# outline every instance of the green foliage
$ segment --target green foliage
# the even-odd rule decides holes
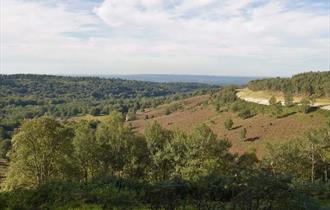
[[[220,89],[220,91],[215,94],[212,95],[214,105],[216,106],[217,111],[220,111],[220,107],[224,105],[227,105],[236,101],[237,100],[236,91],[236,87],[232,86],[228,86],[230,87],[224,87]]]
[[[221,172],[226,173],[226,170],[231,161],[232,156],[229,152],[229,149],[231,146],[227,139],[218,139],[216,135],[209,127],[204,124],[202,124],[195,129],[192,135],[188,140],[188,143],[185,144],[187,148],[186,159],[186,166],[180,169],[180,173],[184,178],[188,179],[195,180],[202,176],[206,176],[209,172],[219,173]]]
[[[233,123],[232,119],[229,118],[224,121],[224,125],[227,130],[230,130],[232,127],[234,123]]]
[[[14,137],[9,170],[10,177],[5,180],[6,191],[0,193],[0,204],[2,209],[115,209],[218,209],[245,209],[246,205],[254,209],[320,209],[321,205],[309,195],[322,199],[326,195],[327,187],[316,187],[317,180],[326,184],[329,161],[329,128],[311,133],[303,140],[289,142],[289,144],[273,147],[261,165],[255,154],[249,153],[240,155],[229,153],[230,143],[225,139],[219,139],[209,127],[203,124],[197,127],[191,135],[180,131],[167,131],[156,122],[152,122],[146,129],[145,137],[136,135],[124,125],[123,115],[117,112],[112,112],[107,121],[97,124],[85,122],[65,124],[46,117],[25,122]],[[242,128],[241,134],[245,139],[246,129]],[[43,174],[42,181],[37,182],[39,174]],[[35,169],[36,164],[44,170]],[[316,183],[308,188],[307,183]]]
[[[240,131],[240,134],[239,132],[241,140],[244,140],[246,137],[247,133],[247,129],[246,128],[242,128]]]
[[[231,145],[227,139],[218,137],[207,125],[201,124],[189,134],[179,130],[170,131],[163,128],[155,120],[146,127],[144,135],[136,134],[129,125],[125,125],[124,115],[133,120],[136,111],[189,96],[189,94],[177,94],[177,92],[188,92],[204,86],[195,84],[171,84],[140,82],[112,79],[64,77],[28,75],[0,75],[1,110],[0,145],[1,156],[9,159],[9,167],[0,194],[0,209],[17,210],[58,209],[220,209],[323,209],[318,200],[326,203],[330,193],[329,175],[330,167],[330,127],[309,133],[306,137],[270,147],[264,160],[259,161],[255,153],[235,154],[230,152]],[[285,90],[287,107],[282,107],[273,96],[270,107],[242,101],[236,97],[236,87],[226,87],[211,95],[218,112],[221,108],[234,110],[243,119],[251,117],[257,113],[271,113],[278,118],[296,111],[297,107],[291,107],[292,94],[328,95],[329,84],[317,74],[321,74],[326,78],[329,74],[315,73],[301,75],[308,78],[311,85],[307,85],[307,80],[298,75],[290,79],[276,79],[250,83],[255,89],[264,88],[274,90]],[[65,121],[65,117],[86,114],[109,115],[106,120],[99,122],[82,122]],[[311,96],[298,107],[304,112],[308,112],[312,101]],[[168,108],[170,113],[181,108],[179,104],[173,102]],[[247,130],[243,127],[238,134],[243,141],[246,137]],[[230,130],[233,125],[232,119],[226,119],[225,127]],[[26,120],[18,130],[21,118],[36,118],[31,120]],[[192,94],[204,94],[206,91],[198,91]],[[56,117],[45,117],[37,118],[44,115]]]
[[[11,143],[10,139],[0,139],[0,158],[8,159],[6,158],[8,158],[7,155],[8,152],[11,148]]]
[[[82,177],[80,178],[87,182],[91,178],[97,174],[98,162],[98,158],[100,148],[96,141],[95,135],[95,131],[87,121],[81,121],[76,125],[75,130],[75,134],[72,142],[74,150],[74,155],[76,163],[79,169],[79,173]]]
[[[311,102],[309,98],[302,98],[300,102],[300,104],[299,111],[303,113],[307,113],[311,110],[310,109]]]
[[[97,107],[93,107],[92,109],[91,107],[90,114],[90,115],[97,116],[99,116],[101,113],[101,109]]]
[[[330,128],[326,128],[308,133],[306,137],[301,139],[289,141],[288,143],[270,146],[268,156],[266,156],[265,161],[272,170],[272,171],[280,173],[285,173],[293,175],[295,179],[295,181],[300,182],[308,183],[310,180],[313,184],[315,180],[322,180],[327,183],[328,181],[328,173],[330,161]]]
[[[269,100],[269,105],[273,106],[277,104],[277,101],[275,96],[272,96]]]
[[[127,160],[125,154],[129,151],[128,146],[130,146],[130,142],[134,135],[130,128],[124,127],[124,119],[122,114],[114,111],[108,118],[100,123],[97,128],[95,133],[96,137],[97,144],[100,146],[99,153],[100,162],[103,173],[109,173],[109,172],[113,173],[117,172],[122,171]]]
[[[61,76],[39,75],[24,75],[20,74],[16,75],[0,75],[0,105],[1,109],[0,116],[0,136],[5,135],[3,138],[10,138],[11,132],[18,127],[23,119],[30,119],[45,115],[57,118],[65,118],[88,114],[95,116],[110,114],[114,109],[123,113],[127,113],[131,110],[146,109],[144,108],[155,107],[161,104],[200,94],[204,94],[208,91],[216,88],[216,86],[194,83],[157,83],[93,77],[75,77]]]
[[[329,85],[330,77],[330,71],[326,71],[322,72],[311,72],[303,73],[295,75],[291,78],[276,78],[257,80],[252,81],[248,83],[248,88],[255,91],[262,90],[266,90],[286,92],[290,92],[294,94],[301,94],[310,96],[311,95],[330,97],[330,83]]]
[[[284,105],[289,107],[293,105],[293,94],[290,92],[288,91],[284,93]]]
[[[43,117],[41,118],[24,122],[20,130],[14,137],[12,141],[12,148],[10,156],[11,161],[5,184],[5,189],[11,189],[21,187],[29,187],[42,184],[52,179],[66,175],[70,172],[66,170],[65,164],[69,161],[68,159],[72,153],[72,146],[70,140],[73,136],[72,129],[66,127],[55,120],[47,117]]]
[[[250,109],[246,108],[244,109],[239,111],[238,116],[243,119],[246,119],[252,117],[253,115]]]
[[[170,175],[174,169],[172,156],[169,153],[170,148],[170,143],[172,136],[171,132],[162,128],[158,122],[154,121],[146,127],[145,131],[145,135],[149,152],[150,152],[151,162],[152,160],[150,175],[152,180],[163,180],[168,179]]]
[[[131,121],[136,119],[136,111],[132,108],[130,109],[129,109],[128,113],[126,115],[126,121]]]

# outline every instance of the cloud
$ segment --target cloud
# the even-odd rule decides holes
[[[107,0],[78,7],[80,3],[73,1],[36,1],[1,0],[1,71],[6,73],[17,72],[66,73],[147,73],[177,73],[250,75],[249,71],[253,70],[254,75],[283,75],[303,70],[327,70],[329,66],[329,14],[324,12],[325,5],[307,3],[295,8],[283,1],[277,0],[272,1],[262,0],[256,1],[246,0]]]

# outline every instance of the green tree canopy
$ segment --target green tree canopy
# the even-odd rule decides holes
[[[12,148],[10,156],[11,162],[8,171],[5,186],[7,189],[11,189],[21,187],[32,187],[46,182],[53,178],[62,176],[66,164],[72,152],[71,139],[73,136],[72,130],[62,125],[54,119],[46,117],[41,117],[43,118],[25,121],[17,134],[12,138]]]

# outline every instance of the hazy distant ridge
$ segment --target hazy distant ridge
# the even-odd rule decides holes
[[[162,75],[156,74],[139,74],[135,75],[100,75],[98,76],[110,78],[108,77],[113,77],[130,80],[146,81],[157,82],[193,82],[209,84],[222,85],[236,84],[237,85],[247,84],[247,83],[252,80],[259,79],[262,77],[251,77],[229,76],[220,76],[198,75],[174,75],[160,74]]]

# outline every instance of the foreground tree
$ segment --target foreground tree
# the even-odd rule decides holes
[[[44,117],[24,122],[18,133],[12,138],[12,149],[10,155],[11,160],[5,183],[4,182],[5,189],[14,189],[20,187],[33,187],[44,183],[52,179],[52,178],[61,177],[67,172],[66,167],[72,153],[72,149],[70,140],[73,136],[72,130],[62,125],[55,120],[47,117]]]
[[[107,119],[102,122],[98,126],[96,130],[96,140],[99,147],[99,152],[98,157],[101,165],[101,169],[102,173],[106,174],[110,173],[114,175],[121,175],[124,167],[127,161],[127,157],[128,147],[131,141],[134,137],[134,134],[130,128],[124,125],[124,118],[122,114],[115,111],[110,114]]]
[[[158,122],[154,121],[146,127],[145,131],[145,135],[152,163],[150,173],[151,179],[158,180],[164,180],[169,178],[174,169],[173,160],[170,150],[170,143],[172,136],[171,132],[162,128]]]
[[[186,146],[186,161],[185,166],[181,168],[180,173],[186,179],[195,180],[210,173],[221,174],[225,174],[229,172],[230,167],[233,162],[233,155],[228,151],[231,146],[227,139],[218,139],[216,134],[205,124],[202,124],[197,127],[187,141]]]
[[[75,135],[73,139],[74,154],[75,158],[76,164],[80,172],[81,177],[86,181],[95,176],[97,172],[98,168],[98,158],[97,160],[99,150],[99,146],[96,141],[95,134],[95,130],[91,128],[90,123],[86,121],[82,121],[76,125],[75,131]]]

